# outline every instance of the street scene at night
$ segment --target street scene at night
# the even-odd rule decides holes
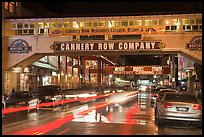
[[[202,2],[196,2],[73,2],[2,2],[2,135],[202,135]]]

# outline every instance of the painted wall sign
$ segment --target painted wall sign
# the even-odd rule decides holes
[[[11,53],[20,53],[18,54],[23,53],[29,53],[27,52],[32,51],[32,46],[29,46],[28,42],[22,39],[19,39],[15,40],[12,42],[10,47],[8,47],[8,49],[10,52]]]
[[[108,42],[100,42],[94,43],[88,42],[84,43],[80,42],[76,43],[72,42],[54,42],[54,44],[50,47],[55,51],[91,51],[89,50],[94,51],[100,50],[98,51],[105,50],[159,50],[161,49],[159,44],[162,42],[158,41],[146,41],[128,42],[116,42],[110,41]]]
[[[187,42],[187,49],[191,50],[192,51],[198,51],[196,50],[201,51],[202,49],[202,36],[198,36],[194,37],[188,44]]]

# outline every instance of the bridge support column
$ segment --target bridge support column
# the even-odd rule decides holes
[[[189,93],[193,93],[193,85],[194,87],[193,82],[191,78],[192,76],[192,71],[191,70],[187,72],[188,81],[187,82],[187,92]]]

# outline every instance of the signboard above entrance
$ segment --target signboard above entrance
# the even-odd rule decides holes
[[[161,42],[159,41],[125,41],[121,42],[117,41],[104,41],[102,42],[54,42],[53,46],[52,44],[51,46],[51,50],[52,48],[55,52],[58,51],[86,51],[109,50],[145,50],[160,50],[161,48]]]

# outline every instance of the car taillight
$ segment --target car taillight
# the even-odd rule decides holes
[[[172,104],[170,103],[163,103],[162,106],[162,108],[172,108]]]
[[[202,107],[200,106],[202,105],[196,104],[193,105],[193,110],[201,110]]]

